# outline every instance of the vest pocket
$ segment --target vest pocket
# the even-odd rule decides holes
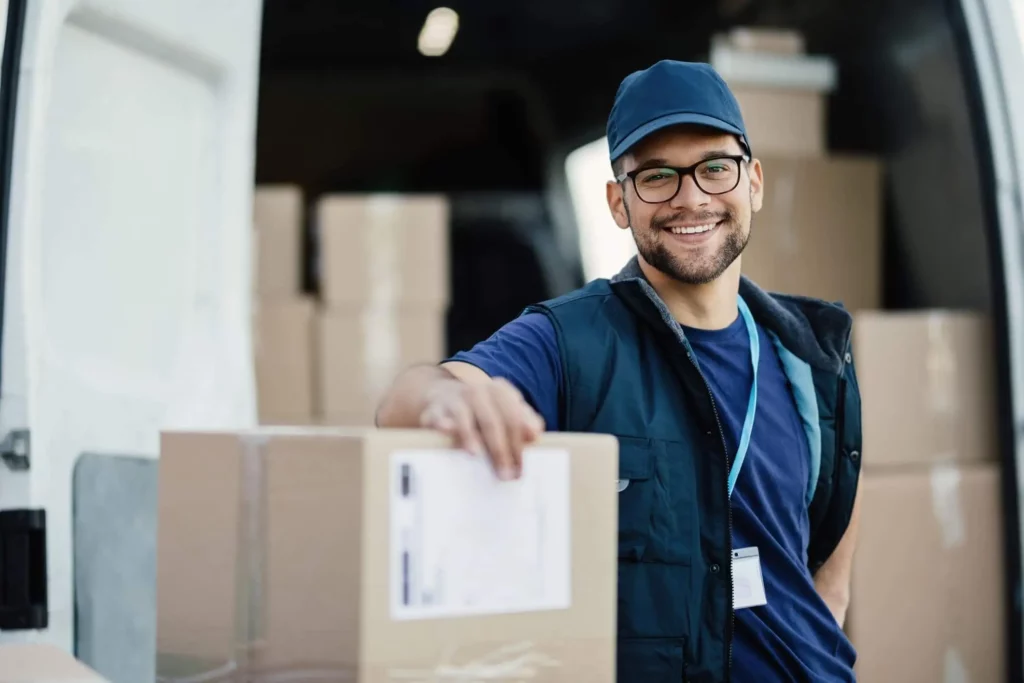
[[[638,561],[642,558],[652,531],[654,497],[655,493],[653,481],[655,454],[647,440],[619,437],[619,479],[617,485],[619,492],[619,523],[618,542],[620,559]]]
[[[619,639],[617,645],[617,683],[684,683],[684,640],[680,638],[646,638],[644,639]]]

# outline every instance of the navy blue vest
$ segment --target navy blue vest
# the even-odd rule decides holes
[[[527,310],[546,313],[556,329],[564,376],[559,419],[564,431],[609,433],[618,436],[620,449],[618,560],[618,683],[721,682],[730,679],[732,630],[731,515],[727,492],[727,476],[731,463],[714,401],[680,329],[634,262],[614,280],[597,280],[579,290]],[[860,399],[850,350],[851,316],[838,305],[797,297],[768,295],[744,278],[740,291],[755,317],[776,343],[809,441],[811,458],[807,495],[811,528],[809,567],[814,573],[833,552],[849,523],[860,470]]]

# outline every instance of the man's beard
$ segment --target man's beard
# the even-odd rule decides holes
[[[744,233],[731,213],[715,215],[703,215],[695,220],[710,222],[722,221],[715,230],[725,231],[724,241],[716,252],[688,261],[684,261],[672,253],[664,241],[664,226],[684,217],[680,214],[653,220],[651,226],[645,230],[639,232],[634,226],[632,230],[638,253],[652,267],[681,283],[691,285],[700,285],[707,284],[715,280],[739,258],[749,241],[750,231]]]

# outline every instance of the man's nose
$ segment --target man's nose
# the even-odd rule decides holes
[[[706,207],[710,201],[710,197],[698,187],[692,174],[688,174],[681,179],[681,185],[679,190],[669,203],[672,208],[694,210]]]

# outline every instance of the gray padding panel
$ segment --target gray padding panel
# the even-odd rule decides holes
[[[75,469],[73,488],[73,510],[76,628],[76,655],[112,683],[152,683],[155,679],[156,633],[156,538],[158,461],[146,458],[86,454],[81,457]]]

